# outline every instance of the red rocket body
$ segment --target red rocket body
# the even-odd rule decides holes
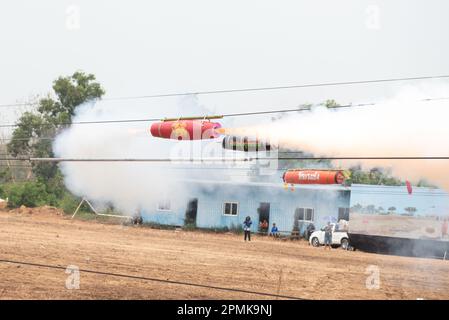
[[[289,184],[343,184],[345,180],[345,176],[342,170],[321,170],[299,169],[293,169],[285,172],[283,176],[284,183]]]
[[[152,136],[162,138],[168,139],[183,140],[193,140],[212,139],[217,138],[221,135],[215,130],[221,128],[221,124],[216,122],[212,122],[207,120],[175,120],[173,121],[165,121],[157,122],[152,124],[150,130]]]

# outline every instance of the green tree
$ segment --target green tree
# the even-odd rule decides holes
[[[0,168],[0,183],[4,183],[11,182],[13,180],[12,177],[12,173],[10,168],[8,167],[3,167],[5,168]]]
[[[350,173],[350,182],[356,184],[366,184],[377,185],[398,186],[403,185],[403,182],[399,179],[392,177],[390,172],[381,168],[374,168],[368,171],[363,171],[360,166],[356,166],[349,169]]]
[[[324,102],[324,106],[327,108],[334,108],[339,106],[339,103],[333,99],[329,99]]]
[[[104,95],[105,91],[97,81],[93,74],[86,74],[80,71],[76,71],[73,75],[65,77],[60,77],[53,82],[53,95],[49,95],[39,100],[36,105],[36,111],[32,112],[25,112],[17,122],[17,126],[13,133],[11,142],[7,146],[9,154],[15,156],[53,157],[52,146],[52,140],[58,133],[62,129],[70,124],[73,115],[77,106],[88,101],[99,99]],[[47,191],[52,192],[59,193],[63,191],[62,176],[55,163],[33,163],[33,173],[37,180],[43,183],[47,186]]]
[[[42,183],[38,182],[27,182],[23,183],[10,184],[6,186],[4,192],[8,198],[8,207],[19,207],[23,205],[30,207],[40,206],[46,204],[54,204],[55,200],[53,196],[49,195],[46,190],[46,186]]]

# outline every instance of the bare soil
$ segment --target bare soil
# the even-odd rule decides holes
[[[144,227],[125,226],[116,221],[108,223],[97,221],[72,220],[56,209],[46,207],[34,209],[25,208],[8,211],[0,210],[0,295],[0,299],[273,299],[273,297],[256,294],[255,292],[310,299],[449,299],[449,261],[383,255],[337,249],[326,251],[322,248],[313,248],[304,241],[280,241],[255,235],[250,243],[244,242],[242,237],[232,234],[218,234],[196,231],[157,230]],[[65,268],[72,264],[80,268],[80,289],[67,289]],[[87,270],[149,278],[154,280],[129,278],[103,274],[90,273],[82,270]],[[5,262],[5,260],[49,265],[62,267],[57,269]],[[379,271],[380,286],[369,286],[377,267]],[[249,291],[254,293],[223,290],[226,288]],[[217,287],[213,288],[188,285],[185,283]],[[181,282],[171,283],[156,281],[156,279]]]

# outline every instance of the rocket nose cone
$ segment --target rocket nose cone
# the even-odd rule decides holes
[[[153,123],[150,128],[150,131],[151,135],[155,137],[159,137],[159,127],[160,123]]]

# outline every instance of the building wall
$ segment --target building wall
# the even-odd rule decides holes
[[[246,184],[223,184],[207,185],[207,188],[202,188],[200,184],[192,189],[191,198],[198,198],[196,226],[203,228],[221,228],[226,227],[231,228],[241,226],[246,216],[250,216],[253,222],[253,231],[257,231],[259,222],[258,209],[261,202],[270,203],[270,214],[269,219],[270,229],[273,222],[277,224],[279,230],[291,232],[294,225],[295,208],[314,208],[314,223],[317,228],[324,226],[329,219],[337,220],[339,207],[349,208],[349,190],[341,187],[331,188],[295,187],[294,191],[284,189],[282,184],[256,183]],[[147,210],[142,212],[143,221],[172,225],[183,225],[187,206],[187,202],[184,207],[174,208],[170,211]],[[239,203],[237,216],[228,216],[223,214],[223,202],[235,202]],[[305,223],[302,228],[306,227]]]

